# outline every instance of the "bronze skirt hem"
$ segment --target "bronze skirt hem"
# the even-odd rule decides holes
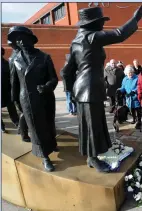
[[[51,154],[57,146],[57,144],[55,144],[55,145],[52,149],[48,149],[47,151],[47,149],[44,145],[42,148],[42,145],[32,144],[32,154],[38,157],[45,158],[46,158],[50,155],[48,154]],[[54,143],[56,143],[55,140]]]
[[[86,155],[90,157],[95,157],[99,154],[107,152],[110,147],[112,146],[110,136],[108,130],[105,113],[104,107],[104,103],[103,102],[93,103],[84,103],[78,102],[77,105],[77,109],[79,125],[79,150],[81,154],[82,155]]]

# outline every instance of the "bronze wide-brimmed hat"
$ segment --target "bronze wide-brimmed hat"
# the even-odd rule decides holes
[[[22,26],[14,26],[10,28],[8,34],[8,40],[12,42],[13,42],[13,41],[19,33],[27,34],[29,36],[33,39],[34,43],[37,43],[38,41],[38,39],[37,38],[29,28]]]
[[[76,24],[79,26],[84,26],[96,21],[102,20],[107,21],[111,19],[108,17],[104,17],[103,14],[102,9],[99,7],[92,7],[90,8],[86,8],[79,10],[79,17],[80,21]]]

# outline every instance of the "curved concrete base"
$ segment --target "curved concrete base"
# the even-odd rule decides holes
[[[81,157],[78,151],[78,139],[68,133],[58,135],[57,139],[60,150],[58,153],[52,153],[50,157],[56,167],[56,171],[51,173],[45,172],[42,163],[41,159],[36,157],[31,154],[31,143],[25,143],[20,140],[20,136],[9,134],[3,134],[2,139],[2,197],[6,200],[17,205],[39,211],[112,211],[117,211],[125,199],[124,184],[124,175],[131,169],[141,152],[140,152],[139,148],[135,142],[125,142],[126,145],[131,146],[135,148],[135,153],[123,162],[118,173],[105,174],[96,172],[94,168],[88,168],[86,164],[86,157]]]

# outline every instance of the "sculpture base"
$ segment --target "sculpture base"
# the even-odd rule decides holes
[[[78,139],[68,133],[63,134],[58,136],[57,139],[60,151],[57,153],[52,153],[50,157],[56,168],[56,172],[49,173],[44,170],[41,159],[36,157],[31,154],[31,144],[22,142],[21,143],[20,136],[16,136],[3,134],[2,159],[2,197],[6,200],[17,205],[30,208],[34,210],[43,211],[69,211],[67,210],[76,211],[117,211],[125,199],[124,184],[124,176],[132,167],[135,163],[140,153],[139,147],[133,142],[125,142],[126,145],[131,146],[135,149],[135,152],[127,159],[122,163],[119,172],[106,174],[96,172],[96,170],[92,168],[88,168],[86,164],[86,157],[81,157],[78,151]]]

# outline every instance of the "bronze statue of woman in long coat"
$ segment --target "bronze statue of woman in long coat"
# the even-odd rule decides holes
[[[53,171],[54,167],[51,162],[48,156],[51,153],[56,150],[57,145],[56,141],[55,118],[55,101],[54,90],[57,86],[58,80],[53,63],[51,57],[47,54],[43,52],[38,49],[34,48],[34,44],[38,41],[36,36],[32,32],[31,30],[25,27],[20,26],[16,26],[10,34],[9,32],[8,40],[13,41],[14,38],[17,44],[21,49],[14,60],[14,65],[11,77],[12,91],[12,101],[19,101],[27,124],[30,132],[30,136],[32,144],[32,153],[37,156],[44,158],[43,162],[44,166],[47,171]]]
[[[103,31],[104,22],[110,19],[107,17],[103,17],[102,9],[98,7],[88,8],[79,10],[80,20],[78,24],[80,28],[75,38],[71,44],[70,54],[70,58],[68,64],[62,69],[61,75],[63,78],[66,90],[72,92],[74,96],[77,103],[77,109],[79,124],[79,149],[82,155],[88,155],[87,163],[89,167],[95,167],[98,171],[109,172],[109,166],[108,166],[97,158],[98,154],[104,153],[108,151],[111,146],[111,142],[107,126],[105,112],[103,103],[106,98],[105,86],[104,77],[104,63],[106,56],[103,46],[122,42],[132,35],[138,28],[137,23],[141,19],[142,15],[142,6],[135,12],[133,17],[126,23],[122,26],[117,29],[110,31]],[[76,78],[74,81],[74,74],[78,69],[78,73]]]

